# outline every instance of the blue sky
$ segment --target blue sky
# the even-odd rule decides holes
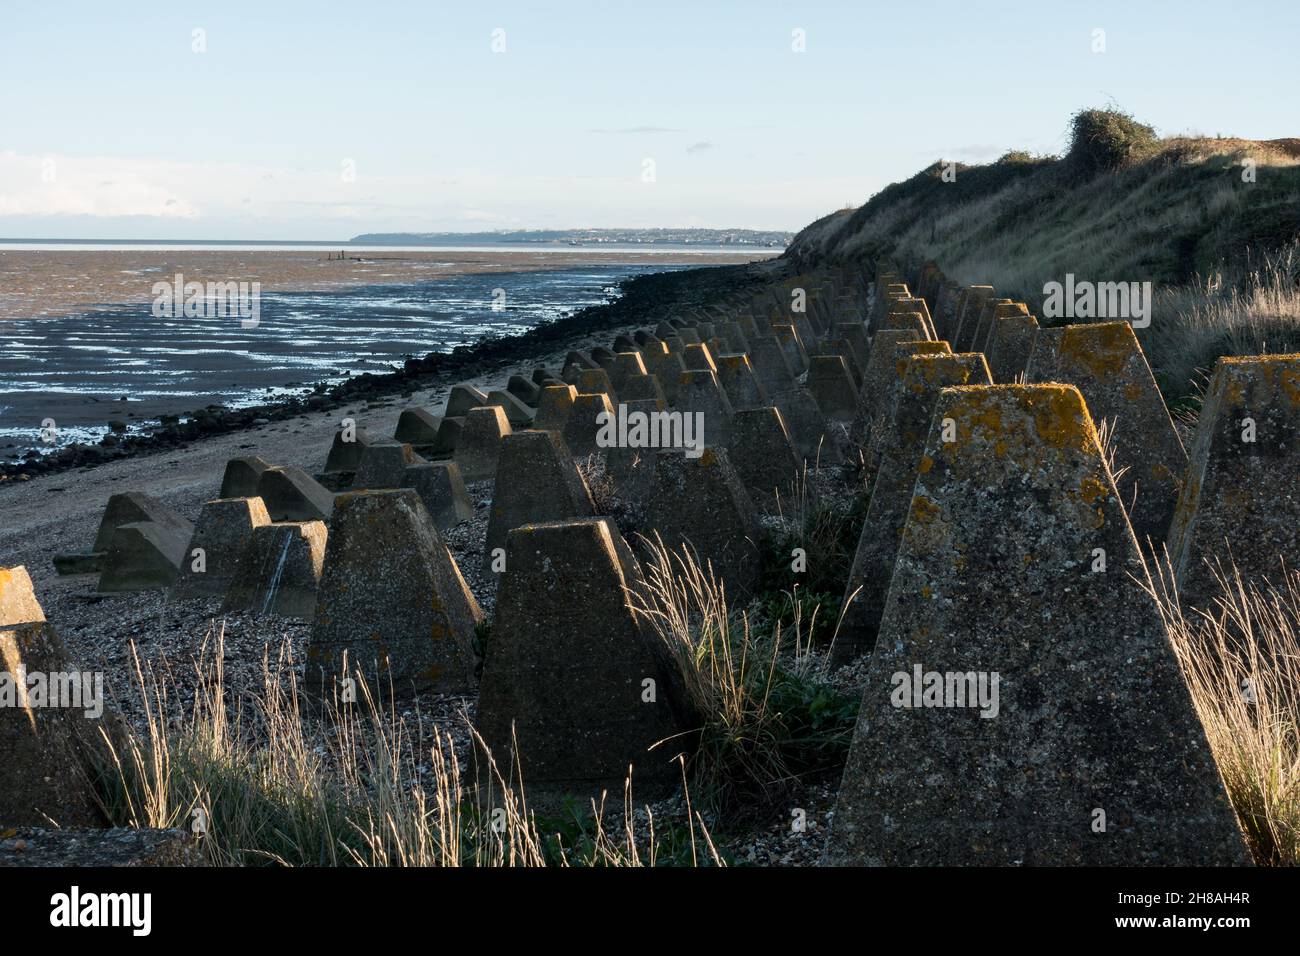
[[[1073,110],[1114,102],[1166,134],[1187,132],[1269,138],[1300,134],[1295,98],[1300,5],[1293,2],[890,2],[694,2],[514,3],[362,2],[65,2],[6,0],[0,20],[0,237],[340,239],[365,231],[654,226],[797,228],[837,207],[853,204],[938,158],[984,163],[1011,148],[1059,152]],[[1095,29],[1105,30],[1105,52],[1093,53]],[[792,50],[794,30],[804,30],[806,52]],[[504,31],[505,52],[493,52],[494,30]],[[194,30],[204,30],[205,52],[194,52]]]

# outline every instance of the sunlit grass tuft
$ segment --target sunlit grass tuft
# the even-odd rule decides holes
[[[1259,587],[1244,581],[1236,568],[1218,573],[1221,595],[1212,608],[1194,611],[1180,606],[1166,565],[1147,585],[1161,612],[1229,796],[1255,860],[1262,865],[1300,866],[1300,574],[1290,573],[1280,587]]]

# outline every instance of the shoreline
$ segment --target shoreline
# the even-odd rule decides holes
[[[229,315],[156,315],[150,304],[7,323],[0,358],[0,461],[15,462],[31,451],[46,455],[74,443],[97,445],[110,430],[134,435],[157,426],[159,416],[215,405],[231,409],[268,404],[303,393],[319,381],[333,385],[365,372],[386,374],[409,358],[471,345],[484,336],[520,334],[535,325],[609,300],[620,281],[643,273],[690,268],[678,265],[581,264],[561,269],[499,273],[472,272],[419,283],[372,283],[325,292],[258,293],[256,328],[244,328]],[[49,439],[38,431],[45,421],[57,425]]]
[[[408,359],[401,370],[384,373],[364,373],[332,386],[325,382],[304,383],[311,393],[236,409],[215,405],[162,416],[161,425],[142,435],[108,435],[98,444],[75,444],[37,458],[0,464],[0,488],[75,469],[83,470],[130,458],[155,455],[184,448],[191,443],[309,415],[319,415],[347,405],[396,397],[412,398],[417,391],[434,391],[459,381],[494,372],[510,364],[533,362],[586,336],[624,326],[639,325],[668,306],[706,304],[743,285],[757,283],[772,272],[779,260],[768,259],[759,262],[701,267],[642,275],[619,283],[620,296],[601,305],[590,306],[517,335],[483,338],[473,345]]]
[[[736,265],[773,259],[781,253],[756,249],[736,253],[664,251],[605,251],[589,249],[423,249],[323,247],[310,249],[133,247],[129,249],[17,249],[0,246],[0,328],[9,320],[29,320],[130,307],[152,301],[155,281],[172,281],[178,272],[191,282],[259,282],[264,293],[328,292],[368,285],[419,283],[469,274],[554,271],[586,265]],[[344,259],[325,256],[342,251]],[[377,253],[359,257],[353,252]]]

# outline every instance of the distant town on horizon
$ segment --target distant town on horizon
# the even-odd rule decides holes
[[[511,244],[524,245],[681,245],[714,246],[729,245],[781,249],[787,246],[796,234],[792,231],[700,228],[594,228],[554,230],[510,230],[467,232],[390,232],[364,233],[345,239],[291,239],[195,238],[42,237],[0,236],[0,244],[78,245],[248,245],[271,246],[277,245],[336,246],[340,244],[458,246]]]
[[[382,244],[421,244],[438,245],[459,244],[468,241],[502,243],[566,243],[571,245],[608,244],[666,244],[743,245],[773,247],[785,247],[794,236],[794,232],[775,230],[689,228],[598,228],[587,229],[537,230],[504,230],[477,232],[381,233],[364,233],[351,238],[350,242]]]

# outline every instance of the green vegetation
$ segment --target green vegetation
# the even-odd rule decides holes
[[[1157,149],[1159,140],[1153,127],[1137,122],[1131,115],[1115,109],[1081,110],[1073,116],[1071,145],[1067,159],[1084,175],[1118,171],[1151,154]]]
[[[1156,295],[1151,325],[1137,333],[1171,405],[1194,393],[1218,355],[1295,350],[1300,309],[1295,242],[1300,238],[1300,140],[1253,141],[1223,138],[1156,138],[1154,130],[1116,109],[1079,111],[1071,120],[1071,144],[1067,156],[1035,158],[1013,150],[991,165],[955,166],[955,180],[945,182],[943,164],[934,164],[909,179],[885,188],[856,211],[835,213],[805,228],[791,244],[789,256],[804,265],[859,259],[891,259],[908,266],[934,260],[952,280],[966,284],[991,284],[1003,295],[1024,302],[1047,325],[1042,309],[1044,284],[1072,274],[1082,281],[1151,281]]]
[[[850,570],[866,513],[866,495],[851,495],[847,501],[825,501],[810,499],[805,485],[779,530],[769,536],[764,543],[757,602],[764,619],[787,630],[806,628],[815,646],[825,647],[833,639]]]
[[[836,691],[826,680],[824,659],[814,653],[809,632],[777,623],[760,630],[752,627],[747,615],[730,609],[721,583],[688,552],[671,552],[655,541],[652,558],[644,565],[648,587],[632,598],[643,619],[656,631],[684,675],[686,693],[701,721],[698,747],[688,766],[690,790],[697,804],[726,817],[773,803],[799,779],[843,770],[856,719],[859,702]]]

